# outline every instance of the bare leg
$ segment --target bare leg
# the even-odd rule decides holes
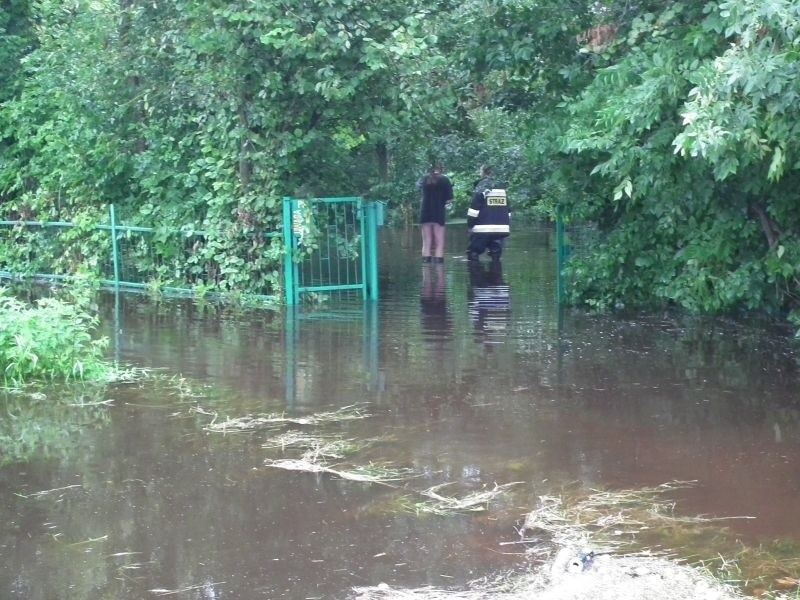
[[[431,250],[434,239],[434,231],[435,223],[421,223],[420,228],[422,239],[422,251],[421,253],[423,257],[431,257]]]
[[[443,258],[444,254],[445,246],[445,226],[437,224],[433,224],[434,253],[434,257]]]

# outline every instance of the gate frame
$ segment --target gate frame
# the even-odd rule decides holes
[[[328,291],[361,290],[363,300],[378,300],[378,272],[377,263],[378,257],[377,230],[381,223],[383,203],[379,201],[366,201],[360,196],[349,197],[297,198],[283,197],[284,281],[285,299],[286,305],[295,305],[299,303],[301,293]],[[361,283],[309,286],[301,286],[299,274],[299,236],[295,226],[295,218],[302,219],[300,202],[319,204],[351,203],[355,205],[356,217],[359,223],[360,245],[359,255],[361,279]]]

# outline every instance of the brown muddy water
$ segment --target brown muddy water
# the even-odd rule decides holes
[[[416,236],[384,231],[381,252],[381,300],[367,306],[351,299],[296,311],[234,310],[177,300],[157,302],[128,295],[103,301],[103,331],[111,340],[109,356],[125,364],[151,370],[152,377],[98,389],[45,388],[35,402],[10,393],[3,396],[6,452],[0,471],[0,599],[135,599],[165,597],[201,599],[283,599],[348,598],[352,587],[374,585],[459,587],[476,578],[536,566],[524,555],[516,529],[541,495],[558,495],[564,488],[629,489],[679,480],[695,480],[695,486],[672,493],[678,513],[754,517],[721,522],[732,546],[780,543],[794,549],[800,541],[800,403],[796,349],[787,333],[753,321],[687,319],[672,316],[610,317],[556,309],[553,252],[543,231],[514,233],[499,271],[472,270],[453,252],[462,241],[455,226],[450,232],[451,253],[442,267],[419,265]],[[389,486],[347,481],[333,475],[271,469],[265,460],[296,457],[297,451],[264,447],[268,441],[288,431],[371,442],[370,446],[332,464],[358,466],[387,464],[411,470],[412,477]],[[462,494],[520,481],[482,512],[444,516],[413,512],[421,491],[448,482],[453,493]],[[205,429],[213,420],[274,413],[297,417],[358,404],[367,419],[309,425],[279,425],[254,431],[222,433]],[[676,555],[703,558],[703,543],[677,548]],[[16,430],[15,419],[25,416],[27,425]]]

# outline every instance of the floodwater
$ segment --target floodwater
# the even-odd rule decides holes
[[[671,316],[613,317],[558,310],[555,301],[555,257],[546,231],[517,232],[511,239],[500,269],[472,269],[454,253],[462,241],[458,227],[450,228],[452,252],[443,266],[419,264],[417,234],[384,231],[381,252],[381,300],[364,306],[360,300],[338,301],[290,315],[270,310],[234,310],[177,300],[156,302],[132,295],[103,302],[103,331],[110,339],[109,355],[123,364],[149,369],[150,377],[75,394],[74,389],[45,389],[36,403],[8,394],[3,440],[28,438],[0,468],[0,598],[81,600],[107,598],[278,599],[349,598],[352,587],[373,585],[460,587],[477,578],[532,566],[519,543],[517,528],[541,495],[555,495],[567,487],[620,490],[687,480],[696,484],[671,494],[679,514],[751,517],[721,523],[739,544],[800,543],[800,405],[797,355],[788,333],[755,321],[694,319]],[[328,474],[277,469],[266,464],[270,459],[297,458],[301,450],[270,447],[270,440],[289,431],[369,442],[369,446],[328,464],[340,469],[389,464],[409,471],[408,478],[387,486],[351,481]],[[482,512],[441,516],[413,511],[422,491],[448,482],[439,494],[460,495],[519,481]],[[208,431],[208,425],[230,418],[271,414],[302,417],[347,406],[357,406],[368,418],[306,425],[284,424],[243,432]],[[12,423],[21,415],[36,425],[18,432]],[[676,548],[678,555],[698,552],[695,548]]]

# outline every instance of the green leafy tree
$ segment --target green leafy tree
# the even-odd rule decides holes
[[[115,203],[126,222],[183,224],[188,232],[202,229],[206,233],[188,257],[180,253],[181,240],[164,232],[153,239],[160,256],[181,256],[165,267],[165,276],[204,282],[223,290],[261,290],[276,286],[280,244],[266,242],[264,234],[277,228],[281,195],[341,195],[369,191],[380,178],[380,169],[360,170],[355,177],[343,174],[342,165],[354,165],[368,148],[375,160],[392,136],[421,114],[438,111],[450,98],[447,86],[430,86],[430,78],[445,61],[434,49],[435,37],[428,28],[428,5],[395,1],[378,5],[344,0],[340,2],[200,2],[193,0],[157,4],[135,0],[62,3],[46,0],[36,4],[40,47],[26,59],[23,92],[2,110],[5,135],[16,140],[0,172],[0,189],[14,199],[6,211],[43,219],[92,213],[99,219],[108,203]],[[86,245],[80,254],[87,257],[93,250]]]
[[[0,9],[0,104],[12,97],[21,84],[19,73],[20,60],[32,50],[33,40],[29,10],[29,0],[8,0]]]
[[[752,263],[749,268],[757,274],[763,286],[761,293],[782,308],[796,311],[800,279],[800,213],[797,209],[798,169],[798,120],[800,116],[797,101],[800,90],[800,7],[795,2],[733,0],[714,3],[706,28],[725,36],[729,43],[724,52],[698,69],[692,78],[694,84],[682,113],[684,129],[675,139],[676,152],[695,159],[703,158],[713,171],[714,178],[739,208],[740,229],[750,232]],[[741,236],[732,230],[728,244],[741,244]],[[791,318],[800,323],[800,317],[795,311]]]
[[[673,304],[695,311],[711,312],[783,306],[785,298],[769,285],[757,211],[752,209],[753,193],[749,174],[722,184],[708,163],[676,154],[673,144],[685,137],[685,104],[694,89],[696,76],[725,52],[726,39],[718,33],[723,14],[712,7],[672,3],[663,11],[641,13],[619,32],[615,45],[609,52],[607,65],[597,69],[593,81],[569,107],[574,121],[565,139],[565,150],[590,161],[596,181],[590,194],[566,204],[572,216],[596,221],[605,234],[604,242],[591,255],[575,261],[570,270],[575,283],[575,299],[598,307]]]

